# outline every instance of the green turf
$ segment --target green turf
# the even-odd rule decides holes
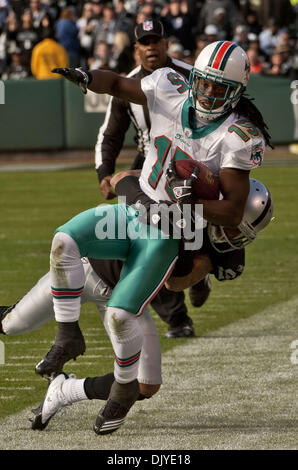
[[[102,202],[99,191],[97,177],[93,169],[60,172],[20,173],[0,173],[1,203],[0,304],[9,305],[25,294],[30,287],[48,270],[51,239],[54,229],[77,213]],[[252,174],[269,186],[275,202],[275,220],[246,251],[246,270],[240,278],[232,282],[219,283],[212,278],[212,292],[206,304],[200,309],[191,308],[187,299],[190,314],[193,318],[197,334],[201,335],[241,318],[247,317],[269,306],[288,299],[297,294],[298,276],[298,225],[297,216],[298,194],[297,187],[298,167],[262,167]],[[0,419],[40,400],[46,388],[46,382],[34,374],[35,355],[42,357],[49,348],[55,336],[55,324],[53,322],[37,331],[16,337],[0,336],[5,343],[5,365],[0,365]],[[96,340],[100,339],[100,346],[107,347],[102,357],[89,361],[83,357],[76,362],[75,373],[80,377],[99,375],[110,371],[113,365],[112,350],[100,324],[95,306],[89,304],[83,307],[80,323],[83,331],[92,334],[86,337],[87,351],[96,345]],[[167,340],[162,337],[168,328],[154,313],[159,332],[163,351],[188,340],[182,339]],[[69,363],[65,370],[71,372],[73,363]],[[28,356],[21,360],[19,356]]]

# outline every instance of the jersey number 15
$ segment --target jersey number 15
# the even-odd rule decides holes
[[[156,190],[157,187],[164,170],[164,165],[170,150],[172,144],[172,140],[167,137],[163,135],[155,138],[154,143],[157,150],[157,158],[153,166],[150,174],[148,180],[151,187]],[[180,147],[176,146],[172,159],[175,160],[188,159],[192,159],[192,157],[181,149]],[[164,188],[169,197],[174,201],[176,200],[167,182]]]

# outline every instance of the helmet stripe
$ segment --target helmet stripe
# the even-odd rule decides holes
[[[224,43],[226,41],[220,41],[215,48],[212,54],[208,63],[208,66],[211,67],[212,65],[212,63],[219,49]]]
[[[224,41],[220,48],[219,48],[217,53],[215,56],[212,64],[211,67],[216,69],[223,70],[226,64],[227,60],[230,55],[232,51],[237,45],[229,41]]]
[[[251,225],[254,227],[255,227],[264,219],[268,212],[271,206],[271,195],[269,191],[267,192],[269,193],[266,205],[264,209],[260,215]]]
[[[225,67],[228,59],[233,50],[238,46],[236,44],[232,44],[227,51],[223,58],[221,62],[220,69],[220,70],[224,70]]]

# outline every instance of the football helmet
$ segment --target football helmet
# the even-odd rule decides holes
[[[244,91],[248,82],[250,66],[248,57],[243,49],[235,43],[228,41],[218,41],[205,46],[197,58],[191,71],[189,86],[189,99],[192,105],[196,110],[200,118],[211,120],[217,119],[235,107]],[[207,81],[214,83],[212,84],[207,95],[208,85]]]
[[[271,195],[267,187],[262,183],[256,179],[250,178],[250,191],[246,203],[242,220],[236,229],[229,229],[222,226],[217,226],[212,224],[208,224],[208,233],[210,242],[214,249],[219,252],[226,252],[241,248],[252,242],[257,236],[258,232],[262,231],[269,223],[273,218],[273,211],[274,207]],[[232,230],[235,234],[235,236],[231,237]]]

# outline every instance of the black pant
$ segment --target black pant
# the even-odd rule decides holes
[[[169,291],[164,285],[159,292],[152,301],[151,304],[154,309],[161,319],[170,325],[170,327],[174,327],[178,326],[182,323],[188,319],[187,310],[184,300],[185,300],[185,296],[183,291],[177,292]]]

